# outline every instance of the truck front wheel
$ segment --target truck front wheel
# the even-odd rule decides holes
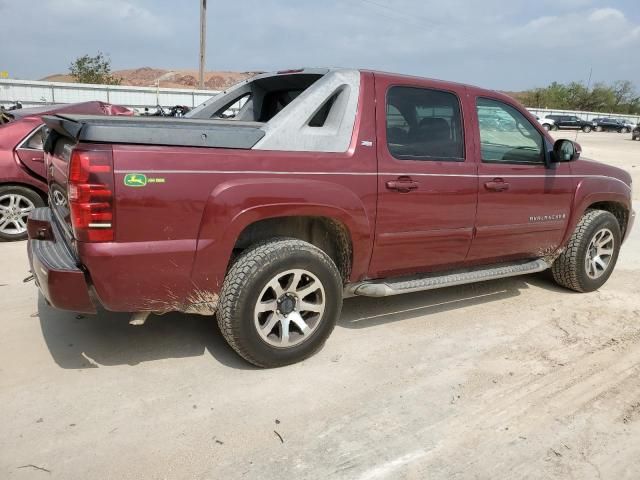
[[[231,347],[246,360],[259,367],[276,367],[298,362],[312,355],[323,346],[333,329],[342,307],[342,280],[339,272],[331,258],[318,248],[304,241],[293,239],[278,239],[257,245],[243,252],[235,262],[225,278],[217,313],[217,319],[222,333]]]
[[[598,289],[607,281],[613,270],[617,260],[621,242],[621,231],[616,217],[609,212],[600,210],[590,210],[582,217],[575,230],[565,250],[555,261],[552,267],[553,276],[556,282],[562,286],[580,292],[590,292]]]

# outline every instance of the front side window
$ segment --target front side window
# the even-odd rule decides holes
[[[402,160],[451,161],[464,161],[464,145],[460,105],[457,96],[449,92],[411,87],[393,87],[388,91],[386,111],[387,144],[390,153],[396,158]]]
[[[539,131],[534,127],[524,115],[515,108],[507,104],[494,100],[478,97],[477,106],[480,134],[482,161],[490,163],[507,163],[540,164],[544,163],[543,138]]]

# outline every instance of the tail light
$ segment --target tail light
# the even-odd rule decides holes
[[[114,184],[112,151],[110,147],[103,149],[93,149],[74,148],[70,157],[68,180],[68,197],[71,221],[74,235],[77,241],[92,242],[104,242],[113,241],[114,237],[113,223],[114,219],[113,196]]]

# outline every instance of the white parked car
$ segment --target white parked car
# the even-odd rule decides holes
[[[551,119],[547,118],[542,119],[536,115],[536,118],[541,125],[542,125],[545,130],[554,130],[558,129],[555,126],[555,121]]]

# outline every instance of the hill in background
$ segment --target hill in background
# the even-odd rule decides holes
[[[122,70],[112,72],[113,76],[122,78],[122,85],[129,86],[144,86],[148,87],[155,86],[158,81],[160,87],[169,88],[196,88],[198,83],[198,72],[195,70],[169,70],[146,67],[141,68]],[[224,89],[245,79],[262,72],[226,72],[212,71],[205,73],[205,88],[212,90],[219,90]],[[40,79],[44,81],[75,83],[71,75],[65,74],[54,74]]]

